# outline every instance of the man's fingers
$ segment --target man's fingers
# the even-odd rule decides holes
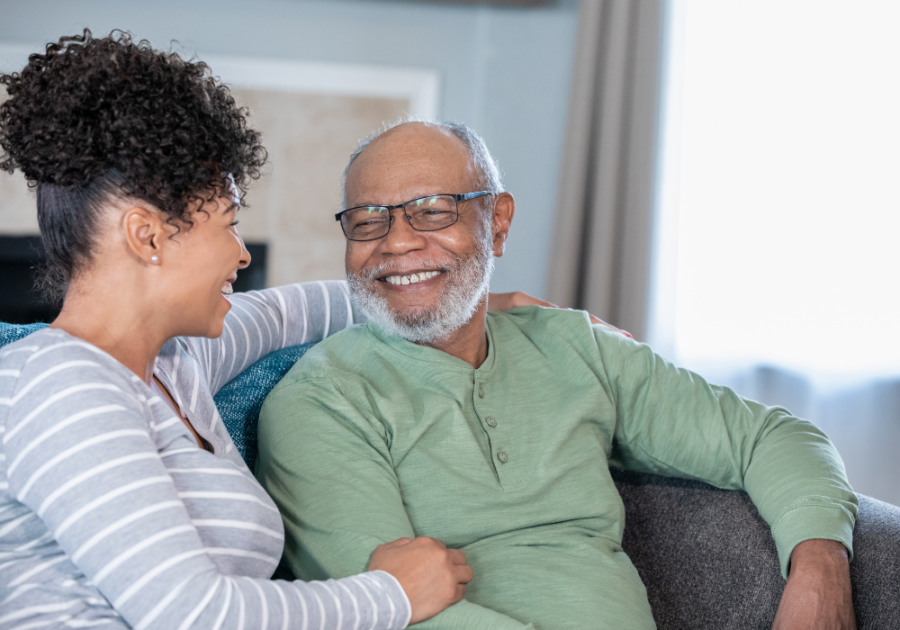
[[[457,603],[463,599],[466,593],[466,584],[459,584],[456,589],[456,591],[452,603]]]
[[[391,548],[399,547],[407,544],[413,541],[407,537],[402,537],[395,540],[381,545],[382,547]]]
[[[415,540],[425,543],[429,542],[436,545],[442,549],[446,549],[446,545],[441,540],[429,537],[422,536],[424,537],[419,537]]]

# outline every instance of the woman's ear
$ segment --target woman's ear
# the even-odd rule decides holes
[[[147,264],[154,265],[162,264],[162,245],[168,238],[167,226],[158,213],[141,206],[131,206],[123,214],[122,221],[126,246],[133,255]]]
[[[507,192],[502,192],[497,197],[493,209],[492,229],[493,235],[493,252],[495,257],[500,257],[504,254],[506,241],[515,211],[515,203],[513,195]]]

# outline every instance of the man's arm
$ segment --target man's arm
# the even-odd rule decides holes
[[[699,479],[722,488],[745,489],[770,527],[777,546],[783,574],[788,580],[775,627],[788,628],[855,628],[844,620],[853,618],[848,565],[852,552],[852,533],[859,504],[846,478],[842,460],[826,436],[810,423],[792,416],[786,410],[743,399],[727,388],[712,386],[692,372],[676,368],[651,352],[647,346],[629,341],[600,326],[593,326],[606,376],[604,384],[617,407],[615,459],[624,467],[672,476]],[[828,600],[817,608],[809,604],[812,600]]]
[[[301,380],[290,374],[273,391],[263,406],[259,426],[259,459],[257,477],[276,502],[284,518],[286,534],[284,560],[297,577],[308,580],[351,575],[364,571],[374,549],[379,545],[403,537],[411,538],[416,535],[406,513],[388,445],[390,438],[369,410],[356,407],[352,401],[366,401],[362,392],[349,391],[346,396],[327,378],[309,378]],[[463,600],[416,627],[498,630],[531,628],[507,616]]]

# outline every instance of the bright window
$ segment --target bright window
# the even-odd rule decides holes
[[[895,0],[843,2],[820,0],[690,0],[674,5],[671,68],[665,123],[662,207],[654,338],[677,361],[688,366],[770,364],[819,376],[867,376],[900,372],[900,58],[900,3]]]

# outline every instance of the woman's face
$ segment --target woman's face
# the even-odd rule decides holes
[[[247,267],[250,262],[250,256],[236,228],[239,206],[231,195],[222,195],[207,203],[191,214],[192,226],[184,227],[170,238],[160,256],[166,256],[164,263],[171,271],[168,275],[167,299],[175,325],[181,335],[198,336],[214,338],[222,335],[224,318],[232,306],[225,295],[230,295],[232,283],[236,280],[238,270]]]

